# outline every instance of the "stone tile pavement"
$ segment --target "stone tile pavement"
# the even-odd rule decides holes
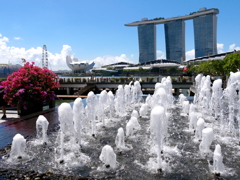
[[[0,119],[0,123],[7,121],[10,121],[20,117],[17,113],[17,110],[7,110],[6,112],[6,116],[8,116],[4,119]],[[0,112],[0,118],[2,118],[3,114],[1,109]]]

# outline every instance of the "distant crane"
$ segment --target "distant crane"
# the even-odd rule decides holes
[[[48,69],[48,56],[47,49],[46,45],[43,45],[43,46],[42,50],[43,48],[42,53],[42,67],[47,67]]]

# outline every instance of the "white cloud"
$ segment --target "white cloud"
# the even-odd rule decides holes
[[[5,37],[0,34],[0,63],[5,64],[9,62],[13,64],[21,64],[22,62],[21,58],[25,58],[28,62],[35,62],[37,66],[38,65],[41,66],[42,64],[42,47],[33,48],[33,47],[29,49],[21,48],[12,46],[8,46],[9,38]],[[60,54],[56,53],[54,54],[50,52],[48,52],[48,54],[49,68],[53,70],[64,69],[69,69],[66,65],[66,55],[72,55],[72,50],[71,46],[67,45],[63,45],[62,49]]]
[[[235,43],[229,46],[229,51],[240,50],[240,47],[236,47],[236,44]]]
[[[41,66],[42,66],[42,47],[32,48],[28,49],[11,46],[12,47],[8,46],[9,38],[5,37],[0,34],[0,63],[5,64],[9,62],[13,64],[21,64],[22,62],[21,58],[25,58],[28,62],[35,62],[36,65]],[[71,46],[67,45],[63,45],[62,49],[60,53],[53,53],[48,51],[48,61],[49,69],[56,70],[71,70],[67,67],[66,62],[66,56],[68,55],[72,56],[73,52]],[[120,62],[127,62],[134,63],[130,60],[133,56],[132,54],[129,59],[124,53],[119,56],[112,56],[110,55],[106,56],[98,57],[92,60],[87,60],[85,61],[90,62],[94,61],[95,63],[95,67],[101,67],[99,66]]]
[[[195,50],[193,49],[191,50],[186,52],[186,60],[194,59],[195,57]],[[220,43],[217,43],[217,49],[218,53],[222,53],[226,52],[224,49],[224,44]],[[229,46],[229,50],[227,51],[233,51],[234,49],[239,50],[240,50],[240,47],[236,47],[236,44],[233,44]]]
[[[5,46],[8,41],[9,43],[9,39],[7,37],[3,37],[0,33],[0,44],[1,46]]]
[[[187,51],[185,55],[186,55],[186,60],[194,59],[195,57],[195,49],[191,49],[193,50]]]
[[[93,67],[101,67],[101,66],[115,63],[120,62],[125,62],[134,63],[124,54],[119,55],[121,56],[113,56],[107,55],[109,56],[98,57],[93,60],[91,60],[95,62],[95,66]]]
[[[165,53],[163,51],[157,50],[157,59],[166,59]]]
[[[14,40],[22,40],[22,38],[20,37],[14,37]]]
[[[217,52],[220,53],[224,53],[224,44],[217,43]]]
[[[63,45],[63,47],[60,54],[56,53],[54,54],[50,52],[48,54],[48,59],[51,60],[50,67],[51,65],[53,69],[55,66],[55,70],[62,69],[64,69],[71,70],[67,67],[66,62],[66,56],[68,55],[72,56],[72,50],[71,46],[67,45]]]

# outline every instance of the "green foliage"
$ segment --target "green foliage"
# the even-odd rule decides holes
[[[145,70],[141,67],[139,67],[139,72],[143,72]]]
[[[237,72],[240,68],[240,53],[236,53],[232,54],[226,55],[228,56],[224,58],[225,64],[223,66],[224,71],[227,72],[228,76],[230,73],[231,72]]]
[[[116,79],[114,78],[110,78],[110,82],[115,82]]]
[[[0,82],[5,81],[7,79],[5,78],[0,78]]]
[[[172,82],[177,82],[177,79],[176,78],[172,78]]]
[[[126,78],[122,77],[119,78],[121,82],[125,82]]]
[[[129,77],[128,79],[129,81],[133,81],[134,78],[133,77]]]
[[[182,82],[187,82],[187,78],[182,78]]]
[[[70,83],[71,81],[71,79],[69,78],[67,78],[67,82]]]
[[[152,82],[153,80],[152,76],[151,78],[150,76],[148,79],[148,82]]]
[[[240,67],[240,54],[238,53],[228,54],[223,60],[214,60],[200,63],[193,65],[189,65],[188,68],[187,73],[193,74],[193,73],[197,74],[201,73],[205,75],[229,75],[231,71],[232,72],[237,72]]]
[[[75,78],[75,80],[74,78],[75,82],[81,82],[81,78]]]
[[[166,70],[169,72],[173,72],[177,71],[177,68],[173,67],[171,67]]]
[[[107,70],[114,70],[114,68],[112,67],[108,67]]]
[[[59,82],[62,83],[63,81],[63,79],[61,78],[59,78]]]

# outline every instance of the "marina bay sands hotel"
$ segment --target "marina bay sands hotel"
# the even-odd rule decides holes
[[[217,42],[216,38],[217,24],[217,19],[216,14],[218,14],[219,10],[215,8],[210,9],[202,8],[199,11],[191,13],[189,15],[170,18],[166,19],[162,18],[157,18],[149,20],[145,18],[140,21],[136,21],[125,25],[126,26],[138,26],[139,54],[139,63],[150,62],[148,61],[156,60],[156,24],[164,24],[165,35],[166,53],[166,59],[170,60],[174,60],[180,63],[185,60],[185,20],[193,20],[194,32],[195,58],[217,54]]]

